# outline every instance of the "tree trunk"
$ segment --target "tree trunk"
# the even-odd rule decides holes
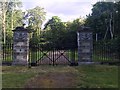
[[[6,0],[5,1],[5,2],[2,3],[2,25],[3,37],[3,42],[5,45],[6,39],[6,22],[5,24],[6,18],[6,13],[5,6],[7,5],[5,5]]]
[[[13,30],[13,22],[14,24],[13,19],[14,10],[13,8],[11,15],[11,30]]]

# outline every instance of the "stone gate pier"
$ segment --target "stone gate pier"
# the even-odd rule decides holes
[[[29,52],[29,36],[30,30],[27,29],[22,26],[20,27],[16,27],[14,31],[13,29],[13,61],[12,65],[28,65],[28,60],[29,56],[28,58]]]
[[[81,64],[86,64],[93,63],[92,60],[93,46],[93,41],[92,30],[88,27],[81,27],[80,29],[79,27],[77,34],[78,48],[78,62],[79,66]]]

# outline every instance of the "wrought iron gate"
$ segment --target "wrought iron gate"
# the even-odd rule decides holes
[[[62,49],[64,50],[59,50],[55,48],[47,50],[43,50],[41,49],[41,45],[36,45],[31,47],[35,50],[31,50],[29,56],[30,58],[29,59],[30,61],[29,62],[33,65],[47,64],[51,65],[64,64],[70,64],[71,63],[69,55],[69,50],[66,50]]]
[[[29,60],[29,64],[30,62],[32,66],[33,65],[48,64],[51,65],[64,64],[62,65],[67,64],[71,64],[71,60],[70,53],[72,53],[73,49],[76,49],[74,48],[75,44],[71,42],[67,43],[69,42],[64,42],[64,44],[62,39],[62,41],[58,40],[58,37],[55,37],[53,38],[54,35],[51,35],[48,39],[48,37],[45,31],[43,31],[39,37],[39,42],[41,43],[30,43],[30,47]],[[34,41],[34,36],[33,39]]]

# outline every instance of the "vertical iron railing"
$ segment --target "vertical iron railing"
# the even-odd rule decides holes
[[[118,46],[113,45],[110,44],[110,42],[104,41],[96,41],[98,42],[94,42],[93,47],[93,55],[92,55],[94,63],[95,62],[117,62],[119,60],[119,56],[117,50],[117,48],[114,48]]]
[[[39,65],[45,63],[43,64],[47,63],[46,64],[54,65],[52,66],[59,64],[59,61],[61,65],[62,62],[60,62],[65,60],[65,65],[66,64],[70,64],[72,61],[72,63],[76,62],[78,58],[77,57],[77,49],[73,50],[72,51],[69,47],[69,49],[64,49],[66,48],[61,49],[53,47],[50,47],[48,44],[46,48],[44,47],[43,49],[41,44],[35,44],[37,45],[33,44],[35,45],[30,45],[29,50],[29,64],[31,64],[31,63],[35,65],[35,64]],[[61,60],[61,58],[64,59],[64,60]],[[75,59],[74,61],[72,60]]]
[[[2,60],[2,64],[11,64],[13,60],[13,44],[12,43],[8,43],[6,44],[2,44],[2,52],[3,50],[2,56],[3,54]]]

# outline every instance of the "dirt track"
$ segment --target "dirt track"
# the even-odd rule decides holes
[[[25,84],[25,88],[71,88],[75,86],[75,79],[76,77],[74,73],[72,72],[60,72],[62,71],[52,72],[50,71],[49,73],[45,73],[39,74],[35,77],[31,79]],[[68,58],[65,52],[63,51],[54,51],[54,53],[52,52],[48,52],[46,57],[45,55],[40,61],[40,62],[37,63],[40,64],[45,64],[45,65],[49,64],[53,64],[53,57],[55,61],[54,63],[59,65],[66,64],[68,65],[69,63]]]
[[[25,88],[73,88],[75,85],[75,78],[76,78],[74,74],[69,72],[56,72],[58,73],[54,72],[55,73],[50,72],[52,73],[42,74],[44,75],[39,75],[31,79],[26,83]]]

